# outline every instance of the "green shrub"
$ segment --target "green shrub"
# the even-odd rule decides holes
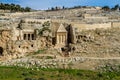
[[[45,50],[44,48],[43,50],[39,50],[34,53],[35,54],[40,54],[44,52]]]
[[[51,56],[46,56],[46,59],[53,59],[53,57]]]
[[[79,72],[77,72],[76,75],[79,76],[83,76],[83,74]]]
[[[32,78],[26,78],[23,80],[32,80]]]
[[[37,79],[40,80],[45,80],[47,79],[41,78]]]

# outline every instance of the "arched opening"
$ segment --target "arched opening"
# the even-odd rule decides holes
[[[3,49],[4,48],[0,47],[0,56],[4,55],[3,54]]]

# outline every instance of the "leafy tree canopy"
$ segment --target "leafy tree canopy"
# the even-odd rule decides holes
[[[17,5],[12,3],[13,4],[9,4],[5,3],[7,4],[1,3],[0,4],[0,9],[3,10],[10,10],[12,12],[30,12],[31,10],[32,9],[28,7],[24,7],[26,8],[19,6],[21,5]]]

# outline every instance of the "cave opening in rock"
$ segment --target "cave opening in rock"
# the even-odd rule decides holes
[[[0,56],[4,55],[3,54],[3,49],[4,48],[0,47]]]

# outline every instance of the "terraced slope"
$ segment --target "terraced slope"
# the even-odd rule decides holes
[[[74,45],[76,48],[76,49],[74,53],[76,55],[82,56],[83,57],[87,57],[85,56],[90,57],[120,57],[120,28],[113,28],[109,29],[100,29],[85,31],[80,32],[79,35],[80,33],[80,38],[78,40],[78,44],[74,44]]]

